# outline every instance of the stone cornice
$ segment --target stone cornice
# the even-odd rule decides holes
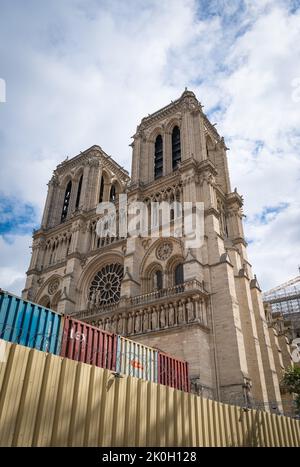
[[[196,173],[198,165],[198,163],[192,154],[189,158],[182,161],[178,164],[178,169],[179,173],[183,176],[185,172],[191,169]]]
[[[38,268],[29,269],[26,273],[27,276],[30,275],[34,274],[41,275],[50,271],[55,271],[53,270],[59,269],[66,266],[67,262],[67,260],[63,260],[63,261],[54,264],[50,266],[44,267],[42,268],[44,269],[36,269]]]
[[[175,326],[147,331],[139,333],[135,333],[134,335],[130,335],[130,339],[132,337],[138,336],[136,337],[147,335],[151,333],[151,335],[156,334],[161,334],[165,332],[169,335],[172,331],[177,332],[183,331],[185,329],[189,327],[199,327],[208,334],[212,331],[211,330],[209,326],[204,324],[205,323],[195,321],[195,322],[186,323],[178,324]]]
[[[81,252],[76,251],[75,252],[69,253],[67,257],[67,261],[71,259],[75,259],[82,260],[85,255],[86,257],[86,255],[79,253]]]
[[[215,166],[212,161],[208,159],[204,159],[203,161],[197,163],[197,171],[200,175],[202,172],[209,171],[212,175],[216,176],[217,174],[217,170]]]
[[[80,221],[84,223],[98,218],[96,215],[96,210],[95,208],[88,211],[75,211],[75,213],[63,223],[60,223],[55,226],[44,229],[40,228],[40,229],[34,232],[33,237],[34,239],[42,236],[46,238],[61,234],[67,231],[71,231],[74,223]]]
[[[244,206],[243,205],[243,197],[240,195],[239,195],[237,191],[233,191],[235,192],[229,193],[226,196],[226,200],[228,205],[237,203],[236,204],[240,207]]]
[[[211,267],[221,266],[219,265],[227,264],[233,268],[234,268],[234,267],[230,261],[229,256],[228,259],[224,257],[222,258],[223,255],[221,255],[220,261],[212,264],[208,264],[209,269]]]
[[[219,211],[217,211],[214,207],[210,207],[212,208],[205,209],[204,214],[205,217],[210,215],[214,215],[218,220],[220,218],[220,214]]]
[[[244,238],[240,237],[236,238],[232,240],[233,245],[242,244],[243,244],[246,248],[248,244],[247,243]]]
[[[125,238],[120,238],[111,243],[100,247],[96,249],[92,250],[85,254],[82,254],[82,258],[87,257],[87,258],[91,257],[95,255],[99,255],[103,253],[105,251],[119,247],[123,244],[126,244],[127,239]]]

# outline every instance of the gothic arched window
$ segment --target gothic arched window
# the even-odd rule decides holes
[[[173,170],[176,169],[176,168],[178,164],[181,160],[181,145],[180,134],[180,130],[178,126],[175,126],[172,133],[172,166]]]
[[[71,193],[72,187],[72,181],[70,180],[67,185],[65,193],[63,205],[61,217],[61,222],[65,221],[67,216],[70,200]]]
[[[110,202],[115,202],[116,198],[116,188],[114,183],[111,187],[110,192]]]
[[[82,174],[79,181],[78,187],[76,200],[75,209],[78,209],[80,201],[81,191],[82,188],[83,174]]]
[[[154,178],[156,179],[162,176],[163,174],[163,143],[162,136],[158,135],[155,142],[154,166]]]
[[[153,286],[154,290],[162,290],[163,286],[163,278],[162,271],[160,270],[156,270],[153,277]]]
[[[183,265],[182,263],[181,263],[177,265],[175,269],[175,278],[174,276],[175,282],[175,286],[183,284],[184,280]]]
[[[103,200],[104,186],[104,179],[102,175],[100,185],[99,198],[99,202],[100,204]]]

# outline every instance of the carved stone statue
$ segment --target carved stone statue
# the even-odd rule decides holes
[[[111,326],[110,323],[110,318],[106,318],[105,323],[105,327],[104,329],[108,331],[110,331]]]
[[[102,319],[99,319],[97,325],[99,328],[103,329],[104,328],[104,324]]]
[[[175,315],[174,306],[171,302],[169,305],[168,316],[168,325],[170,326],[174,326],[175,322]]]
[[[144,332],[149,330],[149,313],[151,313],[151,309],[146,309],[145,311],[144,309],[143,320],[143,330]]]
[[[122,315],[118,315],[117,318],[117,322],[116,331],[118,334],[122,334],[123,330],[123,328]]]
[[[135,332],[137,333],[141,332],[141,317],[140,312],[137,312],[135,316]]]
[[[117,318],[118,317],[114,316],[111,323],[111,332],[116,333],[117,331]]]
[[[160,327],[163,328],[166,326],[166,313],[165,306],[163,305],[161,306],[160,315]]]
[[[202,321],[201,316],[201,303],[199,297],[194,297],[195,315],[195,319],[197,322],[201,322]]]
[[[127,326],[127,332],[128,334],[132,334],[133,330],[133,322],[132,313],[129,313],[128,317]]]
[[[120,332],[122,335],[126,335],[127,329],[127,316],[126,312],[123,312],[121,316],[120,323],[121,323],[120,328]]]
[[[92,292],[90,302],[92,308],[95,304],[96,298],[96,292],[95,288]]]
[[[151,323],[152,321],[152,330],[158,329],[156,328],[158,327],[157,312],[156,307],[153,307],[152,310]]]
[[[194,310],[194,304],[191,299],[192,298],[188,298],[186,305],[187,314],[188,320],[188,322],[190,322],[194,321],[195,317]]]
[[[178,308],[178,324],[181,324],[185,322],[185,318],[184,313],[185,315],[184,305],[182,301],[179,301]]]

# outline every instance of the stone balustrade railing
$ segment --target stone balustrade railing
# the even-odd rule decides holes
[[[134,311],[128,311],[131,309],[91,321],[92,324],[106,330],[127,336],[131,336],[137,334],[163,330],[164,329],[190,324],[197,323],[202,325],[208,328],[208,303],[207,298],[198,295],[182,299],[174,299],[162,304],[143,307]]]
[[[188,291],[195,290],[205,292],[204,289],[203,284],[198,281],[194,279],[194,280],[187,281],[182,284],[171,287],[166,288],[148,293],[132,297],[129,300],[130,305],[139,305],[143,304],[150,303],[164,297],[169,297]]]
[[[183,284],[151,293],[129,298],[123,299],[117,304],[101,307],[101,311],[93,308],[76,314],[76,317],[80,319],[87,319],[90,323],[103,329],[123,335],[128,336],[141,333],[157,331],[173,327],[196,323],[208,327],[208,295],[204,290],[203,285],[199,282],[194,280],[188,281]],[[158,302],[162,299],[161,303]]]
[[[135,296],[133,297],[122,297],[120,301],[117,303],[105,305],[99,305],[91,299],[88,303],[87,309],[73,314],[79,319],[91,317],[108,313],[125,308],[130,308],[148,304],[161,299],[173,297],[182,294],[194,291],[204,293],[202,294],[207,294],[202,283],[194,279],[178,285]]]

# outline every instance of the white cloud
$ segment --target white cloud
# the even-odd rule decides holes
[[[0,185],[6,196],[19,196],[20,201],[35,204],[39,218],[46,195],[46,185],[57,163],[97,143],[120,163],[130,169],[130,138],[141,118],[178,97],[186,85],[195,91],[208,112],[212,111],[213,122],[218,121],[218,130],[224,135],[231,149],[228,153],[232,183],[245,196],[246,235],[253,239],[248,256],[262,284],[269,287],[297,273],[295,253],[299,251],[300,235],[289,235],[296,227],[292,209],[299,197],[299,105],[292,97],[294,80],[300,77],[298,36],[300,16],[289,11],[290,2],[278,0],[235,1],[217,0],[213,2],[187,0],[157,1],[74,1],[41,3],[32,1],[8,3],[1,9],[0,42],[9,45],[1,49],[2,78],[6,80],[7,102],[0,105],[0,152],[1,162]],[[7,284],[18,281],[28,265],[28,247],[31,240],[27,237],[17,237],[11,247],[0,242],[1,260],[0,278]],[[276,206],[286,202],[290,207],[274,217],[269,216],[267,225],[257,225],[257,216],[268,206]],[[277,240],[277,226],[281,218],[289,243],[284,245]],[[280,247],[275,255],[269,237],[274,238]]]
[[[3,236],[0,236],[1,265],[0,270],[0,287],[13,293],[19,294],[24,287],[26,278],[25,272],[28,267],[30,259],[30,250],[29,246],[31,241],[31,236],[14,235],[9,237],[8,241],[4,240]]]

